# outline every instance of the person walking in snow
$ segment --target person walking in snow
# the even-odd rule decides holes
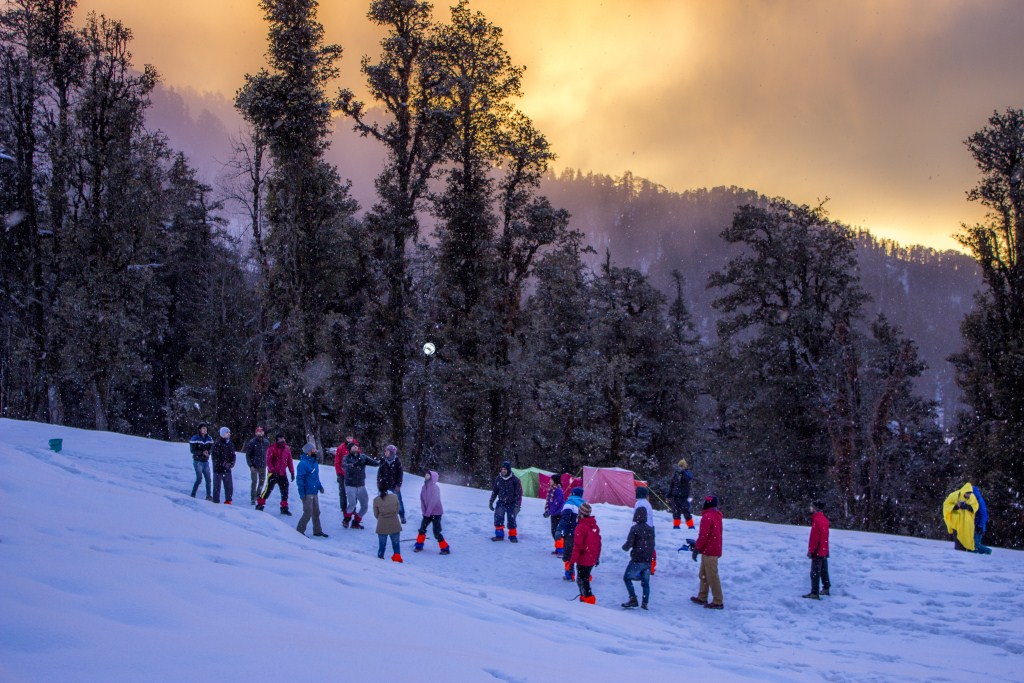
[[[349,454],[344,458],[347,507],[344,514],[343,527],[354,529],[363,529],[361,522],[367,511],[369,503],[368,494],[365,484],[366,475],[365,470],[367,465],[377,466],[381,465],[378,461],[363,454],[358,442],[354,442],[349,445]]]
[[[198,427],[198,433],[192,436],[190,440],[190,446],[195,474],[195,482],[190,496],[195,498],[200,484],[205,479],[206,500],[212,501],[211,488],[211,474],[209,458],[214,442],[208,433],[208,424],[200,423]]]
[[[399,517],[402,524],[406,523],[405,509],[401,491],[404,473],[402,464],[398,456],[397,447],[389,444],[385,449],[385,456],[378,468],[377,479],[378,489],[382,487],[395,493],[399,502]]]
[[[575,569],[570,559],[573,549],[575,530],[577,526],[580,506],[585,502],[583,498],[583,488],[575,487],[571,491],[563,506],[561,517],[557,533],[563,541],[564,574],[563,579],[567,581],[575,581]]]
[[[422,519],[414,546],[414,552],[421,552],[424,548],[427,526],[431,525],[434,538],[438,542],[440,549],[440,554],[445,555],[450,554],[450,546],[444,538],[442,533],[441,520],[443,513],[440,489],[438,485],[438,475],[436,471],[428,471],[420,495]]]
[[[972,486],[973,495],[978,504],[978,508],[975,514],[975,552],[982,554],[991,554],[992,550],[991,548],[983,544],[983,537],[985,533],[988,519],[987,505],[978,486]]]
[[[808,546],[807,556],[811,561],[810,577],[811,581],[811,591],[802,597],[818,600],[820,595],[830,595],[830,581],[828,568],[829,546],[829,521],[824,512],[824,503],[815,500],[810,507],[812,521]]]
[[[675,466],[669,488],[668,495],[673,521],[673,529],[681,529],[681,518],[685,517],[687,529],[694,529],[694,524],[690,506],[690,500],[692,473],[688,468],[688,462],[681,458]],[[653,515],[649,519],[653,521]]]
[[[630,559],[623,576],[623,580],[626,586],[629,598],[627,602],[621,605],[625,608],[634,608],[638,606],[637,598],[632,581],[640,580],[642,589],[642,602],[638,605],[643,609],[648,609],[648,603],[650,595],[650,588],[651,566],[654,558],[655,542],[655,530],[653,526],[648,524],[646,507],[637,507],[634,512],[633,523],[622,549],[630,553]]]
[[[334,462],[339,492],[339,502],[341,513],[345,514],[348,508],[347,495],[346,472],[344,461],[351,449],[353,445],[358,446],[358,442],[355,437],[350,435],[345,437],[345,441],[335,449]]]
[[[943,517],[947,527],[947,532],[952,535],[955,550],[975,551],[976,516],[980,506],[974,495],[974,486],[968,482],[959,489],[949,494],[943,504]]]
[[[495,531],[492,541],[502,541],[505,537],[506,519],[507,519],[509,542],[518,543],[517,524],[516,519],[522,503],[522,486],[519,478],[513,475],[510,461],[504,461],[501,466],[500,471],[493,484],[489,505],[490,510],[494,511],[494,523]]]
[[[213,474],[213,502],[220,503],[220,494],[222,483],[224,490],[225,504],[232,505],[233,495],[233,483],[232,470],[236,461],[236,455],[234,445],[231,440],[231,433],[229,428],[221,427],[219,431],[219,438],[212,448]]]
[[[314,537],[329,537],[322,531],[318,496],[325,491],[320,481],[316,445],[310,442],[303,446],[296,474],[296,482],[298,493],[302,502],[303,510],[296,529],[304,536],[307,523],[312,519]]]
[[[559,523],[561,519],[561,514],[564,503],[564,493],[562,489],[561,477],[556,475],[551,477],[545,503],[545,508],[543,516],[550,519],[551,529],[554,545],[553,555],[563,555],[564,551],[564,541],[558,532]]]
[[[596,599],[591,588],[591,571],[600,563],[601,541],[600,530],[595,519],[592,515],[592,507],[585,501],[580,507],[578,522],[575,529],[573,547],[569,562],[576,565],[577,583],[580,593],[580,601],[590,604],[596,604]]]
[[[288,474],[292,475],[290,480],[294,481],[295,475],[294,464],[292,454],[283,434],[279,433],[275,437],[275,443],[270,446],[267,451],[267,462],[268,476],[266,486],[257,500],[256,510],[263,510],[268,496],[275,486],[279,487],[281,496],[280,509],[280,515],[292,516],[288,506],[289,481]]]
[[[699,576],[700,584],[698,595],[690,598],[692,602],[700,604],[709,609],[724,609],[724,603],[718,569],[718,562],[722,554],[723,537],[722,530],[722,515],[718,508],[718,498],[709,494],[704,500],[703,509],[695,551],[700,554],[701,559]],[[708,601],[709,587],[712,598],[711,602]]]
[[[640,486],[636,488],[636,501],[634,507],[634,511],[641,509],[645,510],[646,523],[653,531],[654,525],[654,519],[653,508],[649,499],[649,489],[645,486]],[[652,556],[650,568],[650,573],[653,575],[656,571],[657,557],[656,549],[652,549]]]
[[[247,464],[250,470],[251,479],[250,496],[250,505],[257,505],[257,499],[265,484],[266,470],[266,452],[270,442],[265,437],[263,426],[256,426],[254,435],[246,444],[244,450]]]
[[[399,514],[400,507],[397,495],[380,486],[378,496],[373,499],[373,513],[377,520],[376,531],[378,538],[378,558],[383,560],[387,542],[390,537],[393,553],[391,560],[399,563],[403,562],[400,552],[400,537],[402,526]]]

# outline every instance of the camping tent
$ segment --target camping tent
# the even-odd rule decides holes
[[[600,468],[583,466],[583,484],[585,500],[590,503],[608,503],[632,507],[636,500],[635,485],[635,477],[633,471],[617,468]]]
[[[538,476],[542,475],[549,478],[553,473],[533,467],[522,469],[512,468],[513,474],[519,478],[522,484],[523,494],[526,497],[541,497],[546,496],[546,489],[543,495],[539,492],[539,487]]]
[[[583,480],[566,474],[562,474],[562,484],[565,497],[567,498],[572,488],[577,487],[583,487]],[[538,497],[546,499],[550,485],[551,479],[556,475],[542,474],[538,474]]]

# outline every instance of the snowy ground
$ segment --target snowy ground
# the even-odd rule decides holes
[[[236,506],[217,505],[189,497],[193,476],[187,445],[0,419],[0,681],[215,681],[344,680],[407,681],[580,681],[757,680],[761,681],[1024,680],[1024,554],[996,548],[990,557],[954,552],[950,543],[841,531],[831,532],[833,596],[816,603],[799,597],[808,590],[807,529],[729,520],[725,508],[724,611],[703,610],[687,601],[697,588],[697,565],[677,549],[688,532],[672,532],[667,513],[657,512],[659,562],[649,612],[621,610],[626,594],[620,578],[628,558],[621,549],[632,511],[604,505],[594,507],[606,546],[593,583],[598,605],[575,603],[576,585],[562,582],[539,499],[523,503],[520,545],[492,543],[488,492],[442,484],[445,532],[453,554],[440,557],[432,537],[421,554],[403,542],[404,565],[378,560],[371,516],[368,531],[342,530],[333,471],[322,466],[324,527],[330,539],[300,538],[294,527],[298,518],[277,515],[276,494],[262,514],[248,506],[248,470],[241,455],[235,470]],[[420,478],[407,473],[404,494],[410,518],[402,539],[415,536]],[[64,438],[63,453],[48,451],[47,440]]]

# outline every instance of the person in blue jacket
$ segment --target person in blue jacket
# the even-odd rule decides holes
[[[567,581],[575,581],[575,568],[569,560],[572,554],[575,530],[578,519],[580,506],[585,502],[583,498],[583,488],[575,487],[570,491],[570,495],[565,501],[562,508],[561,517],[557,531],[558,535],[563,541],[564,574],[563,579]]]
[[[986,529],[988,518],[987,506],[979,488],[975,484],[972,488],[978,505],[978,509],[975,515],[975,552],[982,554],[991,554],[992,550],[982,542]]]
[[[318,494],[325,492],[319,477],[319,466],[316,455],[316,446],[310,442],[303,446],[299,464],[296,471],[296,484],[304,508],[296,529],[304,535],[307,524],[312,517],[313,523],[313,537],[329,537],[324,533],[321,526]]]

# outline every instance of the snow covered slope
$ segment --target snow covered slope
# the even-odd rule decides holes
[[[294,528],[298,518],[277,515],[275,494],[264,513],[248,506],[248,471],[241,456],[235,470],[236,506],[224,506],[189,498],[193,475],[187,445],[0,419],[0,681],[275,681],[286,680],[493,681],[763,680],[767,681],[1024,680],[1024,554],[996,548],[990,557],[954,552],[950,543],[841,531],[831,532],[833,596],[816,603],[799,597],[808,590],[807,529],[729,520],[727,507],[721,568],[726,610],[703,610],[687,600],[697,589],[697,567],[688,554],[675,552],[689,532],[673,532],[667,513],[656,513],[659,561],[649,612],[621,610],[626,594],[620,578],[628,559],[622,550],[632,511],[603,505],[594,506],[606,547],[593,577],[597,606],[573,602],[576,586],[562,581],[539,500],[528,499],[521,512],[521,544],[492,543],[488,492],[442,484],[445,532],[453,554],[441,557],[431,536],[422,554],[403,542],[404,565],[377,559],[372,517],[365,531],[341,529],[333,471],[322,467],[324,528],[331,538],[302,538]],[[407,473],[404,494],[410,513],[403,539],[416,536],[420,477]],[[49,438],[65,439],[60,455],[47,450]]]

